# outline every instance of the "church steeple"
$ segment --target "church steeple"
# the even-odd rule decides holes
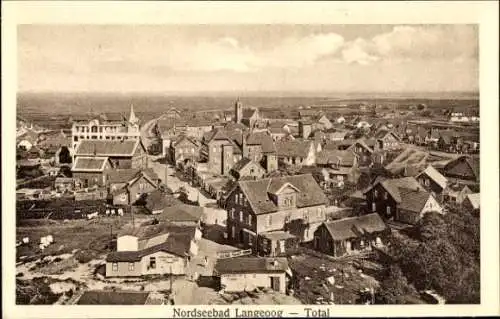
[[[134,125],[138,123],[139,120],[136,116],[134,112],[133,105],[134,104],[131,104],[129,120],[129,123],[134,124]]]

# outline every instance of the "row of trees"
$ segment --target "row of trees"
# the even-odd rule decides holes
[[[392,236],[390,241],[391,253],[395,262],[389,269],[381,284],[380,301],[384,303],[405,303],[404,297],[414,293],[418,290],[433,289],[446,298],[447,303],[468,304],[480,303],[480,240],[479,218],[469,212],[458,207],[450,207],[449,212],[443,216],[435,212],[426,214],[409,237],[401,236]]]

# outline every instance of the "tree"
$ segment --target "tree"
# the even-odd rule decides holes
[[[387,272],[386,278],[381,282],[380,289],[377,295],[377,299],[378,303],[387,304],[408,304],[408,296],[416,295],[417,293],[416,289],[410,284],[409,284],[407,279],[404,275],[400,267],[396,265],[391,265]]]

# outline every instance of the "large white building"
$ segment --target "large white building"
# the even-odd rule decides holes
[[[129,119],[128,120],[121,115],[115,119],[108,116],[96,116],[82,120],[76,119],[73,121],[72,132],[72,144],[73,148],[75,150],[81,140],[87,140],[91,139],[96,140],[105,140],[140,139],[140,131],[139,120],[134,113],[133,106],[131,106]]]

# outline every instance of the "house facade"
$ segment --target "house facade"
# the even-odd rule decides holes
[[[373,247],[379,247],[383,246],[388,234],[390,234],[390,229],[376,212],[366,215],[346,218],[322,223],[315,232],[313,244],[315,250],[331,255],[335,257],[339,257],[371,251]]]
[[[448,182],[446,178],[433,167],[434,166],[429,165],[425,170],[416,176],[416,178],[423,187],[437,198],[442,199],[443,192],[447,187]]]
[[[327,199],[319,186],[310,173],[309,174],[271,178],[252,181],[239,181],[237,185],[230,193],[226,201],[226,210],[228,211],[227,230],[229,240],[246,248],[252,248],[258,255],[275,250],[271,247],[264,248],[264,244],[271,246],[283,248],[287,246],[287,241],[294,241],[293,237],[297,237],[301,241],[308,241],[312,240],[311,226],[320,223],[325,220],[325,215]],[[284,231],[294,236],[269,236],[269,232]],[[286,253],[282,248],[279,253]]]
[[[142,171],[141,171],[136,174],[130,179],[122,183],[122,181],[112,181],[108,184],[109,192],[112,196],[113,200],[113,205],[131,205],[139,199],[145,194],[149,194],[158,188],[158,180],[152,177],[148,174]]]
[[[286,165],[311,166],[315,164],[316,160],[316,151],[315,146],[313,141],[307,140],[302,140],[294,139],[296,140],[282,141],[278,142],[276,145],[278,163],[281,163]]]
[[[231,171],[232,176],[237,180],[242,179],[240,178],[258,179],[262,178],[266,172],[264,168],[258,163],[254,161],[247,158],[243,158],[234,165]]]
[[[238,257],[218,260],[214,269],[214,275],[219,279],[220,289],[229,292],[253,291],[258,288],[268,288],[281,293],[286,293],[291,274],[286,258],[239,257]]]
[[[110,161],[108,157],[88,157],[82,156],[76,158],[71,170],[75,180],[80,180],[82,188],[92,187],[96,186],[101,187],[105,186],[107,183],[107,176],[108,172],[112,170],[113,166]]]
[[[134,113],[133,106],[131,106],[130,113],[128,121],[120,115],[118,116],[112,117],[104,115],[83,119],[74,119],[71,132],[72,136],[72,145],[73,149],[76,149],[79,143],[84,140],[115,140],[140,139],[140,133],[139,120]]]
[[[385,220],[391,220],[408,224],[415,224],[428,212],[434,211],[439,213],[443,213],[443,208],[433,196],[423,188],[415,178],[411,177],[406,177],[395,179],[381,179],[377,181],[363,193],[366,197],[368,211],[372,213],[377,213]]]
[[[318,153],[316,162],[317,166],[325,168],[325,172],[327,173],[327,181],[332,185],[343,186],[344,182],[356,183],[360,174],[358,168],[358,164],[357,155],[352,151],[324,150]]]
[[[177,141],[170,143],[169,152],[169,161],[175,165],[180,162],[184,160],[191,160],[196,161],[199,157],[199,145],[197,141],[193,138],[184,135],[179,137]]]
[[[208,170],[213,173],[219,175],[227,175],[235,164],[242,158],[242,152],[240,147],[229,137],[226,134],[223,129],[217,129],[206,134],[203,138],[200,153],[200,159],[208,163]]]
[[[106,259],[106,277],[138,277],[146,275],[158,275],[162,274],[185,275],[189,262],[188,257],[197,254],[198,248],[195,237],[195,227],[183,228],[166,224],[157,224],[153,225],[142,226],[137,229],[127,232],[118,236],[117,241],[117,251],[109,254]]]

